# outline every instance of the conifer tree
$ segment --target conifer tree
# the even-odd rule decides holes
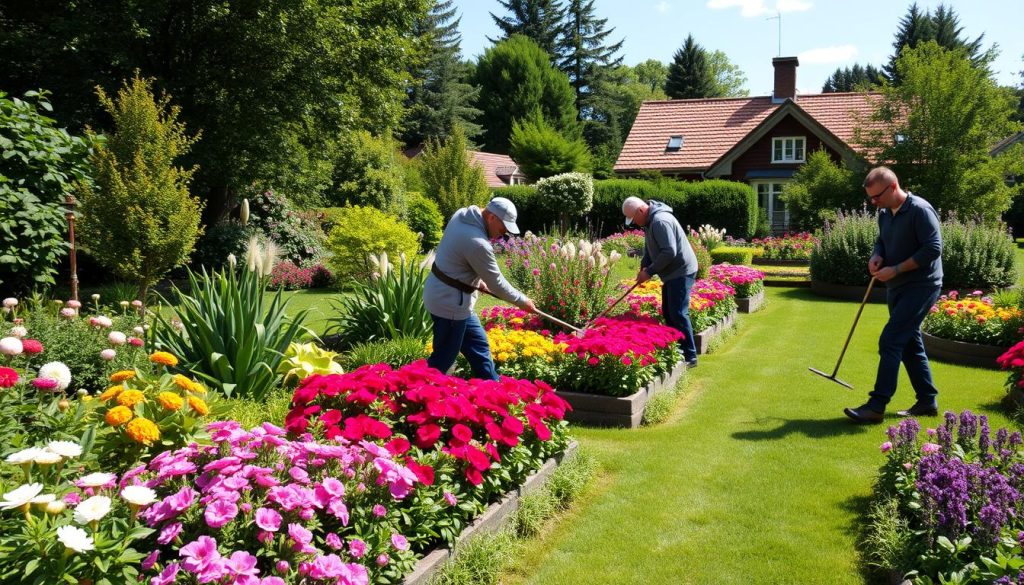
[[[608,20],[595,17],[594,0],[570,0],[565,10],[565,17],[559,44],[561,59],[558,64],[559,68],[568,75],[576,95],[576,106],[581,118],[587,117],[586,111],[591,108],[587,98],[592,94],[596,78],[604,68],[619,66],[623,57],[615,55],[622,49],[623,39],[611,45],[605,45],[605,40],[615,29],[605,29]]]
[[[982,53],[981,46],[984,34],[971,41],[963,37],[963,28],[959,23],[959,18],[951,7],[941,4],[936,8],[934,13],[927,11],[922,12],[915,1],[900,22],[893,45],[894,50],[883,70],[890,81],[898,85],[902,80],[895,64],[904,48],[916,48],[921,42],[936,41],[939,46],[951,50],[962,48],[966,50],[974,66],[989,74],[988,66],[995,57],[996,45]]]
[[[530,38],[548,54],[553,65],[557,64],[560,59],[558,41],[565,13],[560,0],[498,0],[498,3],[511,13],[509,16],[500,17],[490,12],[492,18],[503,34],[501,39],[488,39],[493,43],[517,34]]]
[[[700,98],[712,96],[714,92],[714,81],[709,68],[706,50],[696,42],[690,33],[686,39],[683,46],[676,53],[670,66],[665,86],[665,93],[672,99],[683,99]]]
[[[884,77],[882,71],[870,64],[865,67],[856,62],[852,67],[838,68],[826,81],[821,92],[825,93],[857,91],[880,85]]]

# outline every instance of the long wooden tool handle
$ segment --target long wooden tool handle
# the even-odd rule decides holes
[[[832,375],[833,379],[836,376],[846,351],[851,340],[856,327],[862,312],[869,298],[873,286],[877,278],[872,276],[862,301],[857,312],[854,320],[839,357]]]
[[[568,328],[577,332],[582,332],[583,330],[568,323],[557,318],[542,311],[538,309],[537,314],[547,319],[564,327]]]
[[[607,314],[625,298],[641,283],[635,283],[624,293],[610,305],[590,321],[592,323],[598,319],[603,317]]]

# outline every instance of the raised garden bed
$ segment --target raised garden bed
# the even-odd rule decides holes
[[[924,345],[928,358],[949,363],[994,369],[999,369],[996,359],[1010,348],[955,341],[934,336],[923,332]]]
[[[760,309],[764,302],[765,296],[766,295],[763,289],[756,294],[750,297],[736,297],[737,310],[742,313],[752,313]]]
[[[652,397],[663,390],[674,387],[685,370],[685,362],[679,361],[671,371],[650,382],[647,386],[627,397],[620,397],[574,392],[556,391],[558,396],[570,403],[573,410],[566,413],[565,418],[571,422],[600,426],[635,428],[640,426],[647,403]]]
[[[563,452],[547,460],[541,468],[526,479],[522,486],[506,494],[501,500],[490,505],[487,509],[458,535],[455,547],[476,535],[497,532],[519,507],[520,498],[543,487],[558,467],[579,448],[579,443],[572,440]],[[427,585],[438,571],[456,554],[458,551],[445,547],[433,550],[418,561],[413,571],[403,579],[403,585]]]
[[[830,283],[811,279],[810,284],[811,292],[817,295],[844,300],[858,301],[862,301],[867,287]],[[875,303],[882,303],[886,302],[886,290],[884,283],[876,282],[867,301]]]
[[[735,311],[729,315],[721,322],[695,334],[695,342],[698,355],[708,353],[712,342],[726,331],[732,327],[735,319]]]

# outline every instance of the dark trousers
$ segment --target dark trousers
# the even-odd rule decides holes
[[[484,379],[499,380],[491,355],[487,336],[476,314],[471,314],[467,320],[457,320],[445,319],[431,314],[433,322],[433,351],[427,361],[428,365],[444,373],[454,364],[459,353],[465,355],[472,368],[474,377]]]
[[[662,282],[662,311],[667,324],[681,332],[684,337],[679,342],[685,360],[689,362],[697,360],[696,346],[689,313],[691,291],[696,279],[696,272],[684,276]]]
[[[887,300],[890,317],[879,338],[879,362],[874,390],[870,394],[868,407],[882,413],[896,391],[900,364],[904,365],[916,394],[917,403],[935,405],[938,391],[933,383],[929,364],[925,351],[920,326],[941,293],[940,287],[929,284],[910,284],[887,292]]]

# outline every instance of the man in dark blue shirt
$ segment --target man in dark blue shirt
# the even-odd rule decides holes
[[[874,388],[865,404],[857,408],[846,408],[844,414],[859,423],[881,423],[886,406],[896,391],[900,362],[904,365],[916,394],[916,402],[909,409],[897,412],[901,416],[937,416],[937,390],[933,383],[929,363],[925,352],[920,326],[939,296],[943,277],[941,258],[942,244],[938,214],[927,201],[901,189],[893,171],[885,167],[877,167],[869,172],[862,186],[871,202],[881,209],[878,217],[880,233],[868,264],[870,274],[886,284],[889,319],[880,335],[879,344],[880,359]]]

